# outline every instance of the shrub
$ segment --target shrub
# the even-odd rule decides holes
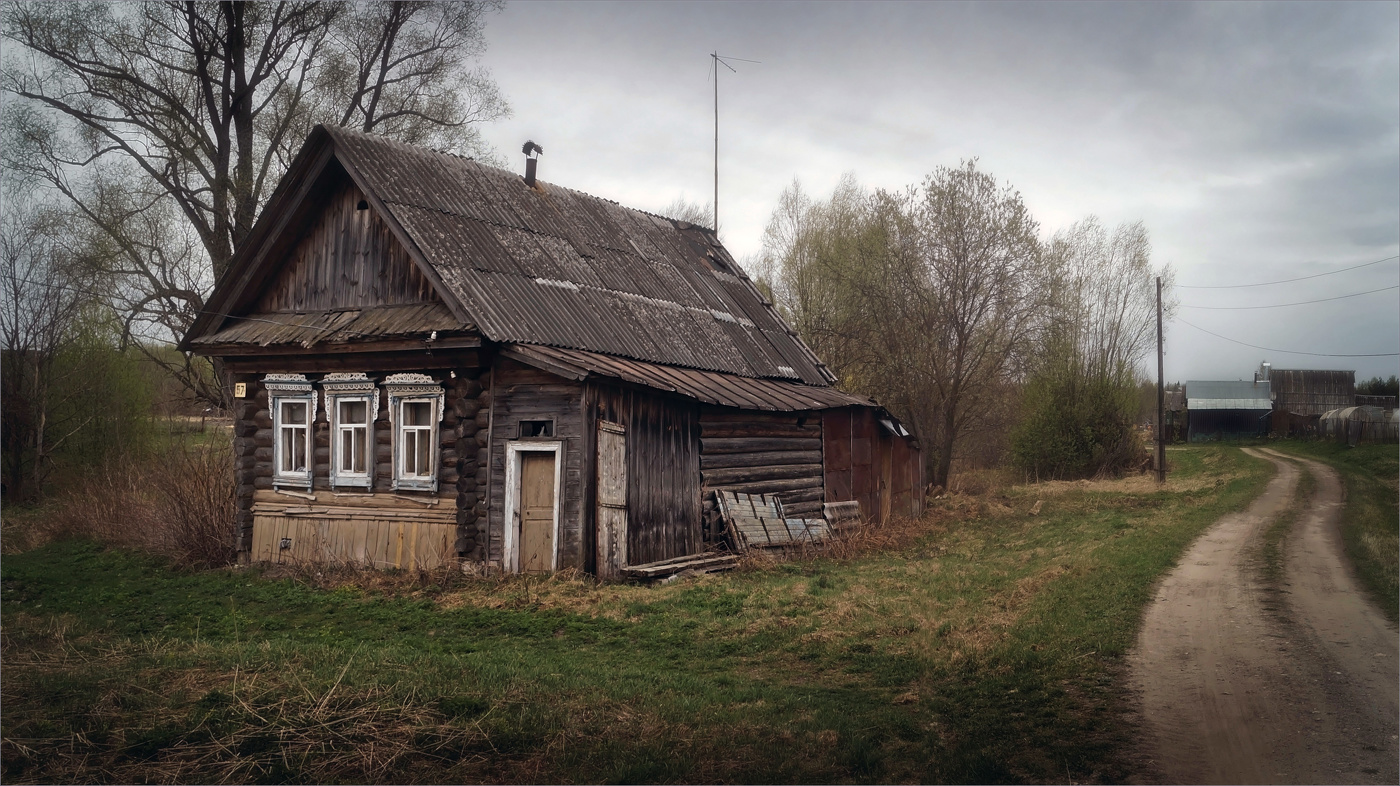
[[[1127,469],[1141,466],[1146,458],[1146,450],[1133,422],[1137,408],[1136,387],[1117,383],[1110,379],[1094,378],[1064,371],[1059,373],[1043,373],[1029,382],[1024,393],[1023,419],[1012,435],[1012,457],[1017,466],[1039,479],[1055,479],[1119,474]]]
[[[226,440],[218,439],[200,444],[177,443],[161,456],[143,459],[127,458],[111,460],[88,472],[57,499],[50,513],[23,537],[31,548],[52,540],[74,537],[89,537],[113,546],[142,549],[165,556],[183,566],[201,568],[227,565],[235,558],[234,529],[235,499],[231,451]]]

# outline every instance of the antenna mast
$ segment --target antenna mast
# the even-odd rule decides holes
[[[759,61],[720,56],[716,51],[711,53],[714,82],[714,177],[713,228],[717,237],[719,229],[718,207],[719,203],[719,188],[718,165],[719,139],[718,106],[718,68],[721,63],[732,72],[738,73],[727,61],[733,61],[751,63],[759,63]]]

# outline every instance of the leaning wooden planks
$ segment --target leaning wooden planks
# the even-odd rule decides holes
[[[774,497],[760,494],[756,495],[718,489],[715,495],[736,552],[755,547],[780,547],[820,542],[830,536],[830,530],[825,519],[789,518],[783,515],[781,502]]]

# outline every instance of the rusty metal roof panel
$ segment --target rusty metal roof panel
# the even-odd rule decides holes
[[[677,393],[710,404],[748,409],[761,409],[777,411],[803,411],[848,406],[877,406],[871,400],[829,387],[741,376],[716,372],[678,368],[577,350],[549,347],[516,345],[509,348],[512,356],[525,361],[538,360],[547,371],[551,365],[560,365],[598,376],[617,379],[660,390]]]

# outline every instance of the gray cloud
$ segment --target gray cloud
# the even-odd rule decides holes
[[[720,73],[722,234],[736,256],[755,252],[778,194],[796,176],[814,194],[826,193],[847,170],[869,185],[897,188],[918,181],[935,167],[979,155],[983,166],[1020,189],[1047,233],[1092,213],[1109,223],[1142,219],[1152,233],[1156,260],[1174,265],[1181,283],[1228,283],[1288,278],[1302,270],[1327,270],[1400,253],[1400,4],[817,3],[634,4],[519,3],[490,23],[488,62],[516,109],[516,117],[487,129],[488,138],[509,154],[528,136],[546,145],[542,178],[654,211],[680,195],[704,204],[712,189],[713,84],[706,79],[709,51],[763,61]],[[1315,351],[1396,351],[1400,335],[1397,298],[1380,295],[1344,306],[1201,314],[1182,311],[1184,319],[1251,344]],[[1263,355],[1173,324],[1167,370],[1172,378],[1245,376]],[[1290,291],[1301,293],[1370,288],[1346,274]],[[1395,372],[1400,364],[1393,359],[1342,361],[1365,375]],[[1238,303],[1263,302],[1284,292],[1237,290]],[[1278,357],[1275,365],[1334,367],[1328,360]],[[1366,281],[1397,277],[1396,267],[1378,266]]]

